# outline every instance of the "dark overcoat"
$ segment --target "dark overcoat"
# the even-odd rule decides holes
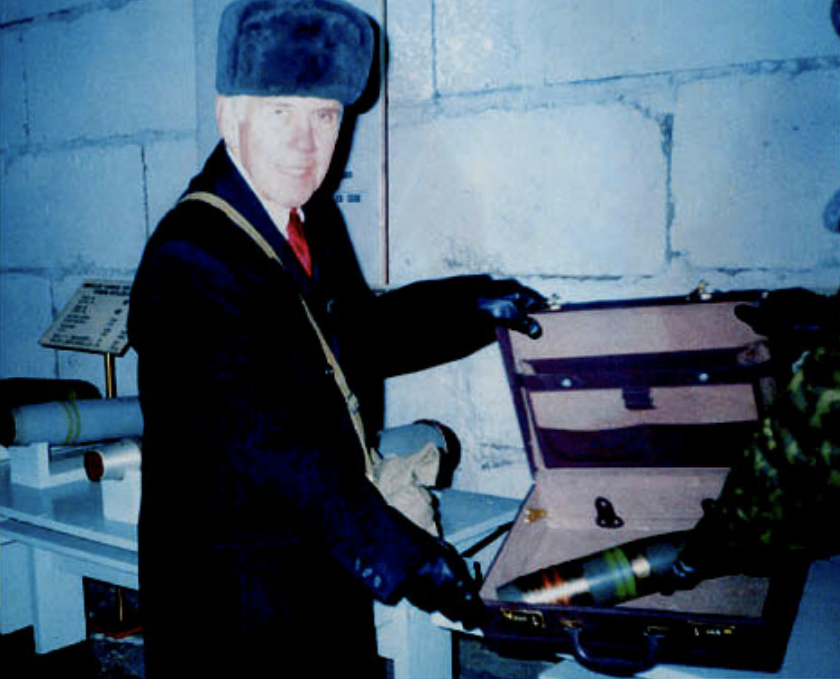
[[[464,356],[493,340],[492,328],[471,310],[470,278],[415,284],[378,296],[368,288],[359,270],[345,226],[331,196],[316,195],[304,209],[314,264],[313,279],[307,278],[283,238],[220,144],[187,190],[212,192],[232,204],[273,245],[285,266],[270,259],[219,210],[202,202],[180,202],[165,216],[148,242],[131,294],[129,336],[139,360],[139,393],[144,416],[142,500],[139,530],[141,603],[146,639],[147,677],[248,675],[251,669],[263,676],[336,676],[341,671],[372,677],[375,654],[372,600],[392,601],[399,596],[401,583],[436,548],[429,537],[386,504],[364,475],[362,453],[342,396],[299,300],[305,297],[357,393],[372,393],[382,378]]]

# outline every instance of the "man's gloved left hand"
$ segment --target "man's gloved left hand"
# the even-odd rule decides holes
[[[547,300],[539,293],[513,279],[496,280],[489,277],[482,277],[477,290],[476,303],[477,310],[491,319],[495,325],[511,329],[522,333],[533,339],[539,338],[543,332],[539,323],[528,315],[547,307]]]

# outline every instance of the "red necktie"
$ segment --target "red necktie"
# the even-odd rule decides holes
[[[302,222],[295,208],[290,209],[288,225],[288,241],[291,247],[297,256],[307,275],[311,276],[312,270],[311,257],[308,245],[304,234]]]

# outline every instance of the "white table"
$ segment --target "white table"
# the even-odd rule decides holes
[[[34,627],[36,652],[43,653],[79,642],[87,636],[82,579],[86,577],[133,589],[138,588],[136,525],[104,519],[100,486],[84,480],[42,490],[36,490],[11,483],[7,461],[0,464],[0,548],[3,604],[0,610],[0,632],[8,633],[30,625]],[[435,625],[429,616],[405,603],[395,606],[376,605],[377,638],[381,655],[394,661],[394,679],[445,678],[452,677],[451,632]],[[447,489],[440,497],[442,523],[445,537],[461,551],[490,535],[499,525],[513,520],[519,505],[517,500]]]

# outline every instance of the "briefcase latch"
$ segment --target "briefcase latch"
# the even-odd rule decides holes
[[[521,610],[517,609],[501,608],[500,611],[502,618],[506,621],[518,627],[525,627],[538,630],[545,629],[545,619],[540,611],[530,610]]]
[[[530,507],[526,509],[524,520],[525,524],[532,524],[548,517],[548,510],[544,508],[534,507]]]

